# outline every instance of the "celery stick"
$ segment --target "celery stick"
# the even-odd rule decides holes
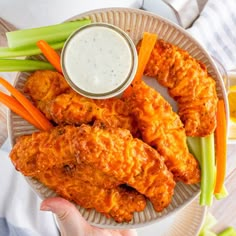
[[[225,186],[223,186],[220,193],[216,193],[214,194],[216,199],[219,200],[220,200],[228,196],[228,192]]]
[[[54,70],[54,68],[50,63],[42,61],[32,60],[28,60],[10,59],[0,59],[0,72],[5,72],[22,71],[26,71],[45,70]]]
[[[35,45],[37,41],[41,40],[45,40],[49,43],[53,43],[66,40],[72,32],[81,27],[90,23],[91,23],[91,19],[80,19],[82,20],[78,20],[59,24],[55,25],[48,26],[36,28],[19,30],[6,33],[9,48],[14,48],[26,46],[30,46]]]
[[[215,224],[216,226],[217,221],[215,217],[210,213],[208,212],[206,216],[205,220],[200,231],[199,236],[216,236],[216,234],[215,233],[211,231],[211,229]]]
[[[218,234],[218,236],[236,236],[236,231],[233,227],[229,227],[227,228],[223,231]]]
[[[187,137],[187,143],[190,153],[192,153],[196,159],[200,162],[201,158],[201,148],[200,137]]]
[[[36,46],[31,46],[29,47],[12,48],[4,47],[0,47],[0,58],[11,58],[25,56],[31,56],[41,54],[41,50]],[[50,44],[51,47],[57,50],[62,48],[65,42],[66,41],[61,41],[63,42],[59,42]]]
[[[209,212],[208,212],[205,219],[204,224],[202,228],[203,229],[210,229],[217,224],[217,220],[214,215],[213,215]]]
[[[217,236],[217,234],[209,230],[205,230],[203,231],[198,235],[201,236]]]
[[[206,137],[201,137],[201,154],[202,152],[201,159],[201,186],[200,201],[200,205],[206,205],[210,206],[212,203],[214,190],[215,180],[215,176],[216,172],[215,167],[215,153],[214,138],[214,134],[212,134]]]

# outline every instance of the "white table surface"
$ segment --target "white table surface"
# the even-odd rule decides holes
[[[59,5],[57,0],[38,0],[36,5],[35,1],[29,0],[0,0],[0,16],[14,25],[19,28],[24,28],[35,27],[57,23],[58,23],[72,16],[88,10],[104,7],[112,7],[116,6],[121,7],[125,7],[140,8],[142,5],[142,1],[136,0],[97,1],[89,0],[85,2],[81,0],[61,0]],[[236,161],[234,156],[236,152],[236,144],[228,144],[228,154],[227,179],[226,183],[230,196],[224,200],[219,202],[215,202],[209,210],[216,217],[219,222],[215,228],[216,232],[227,226],[234,226],[236,229],[236,210],[236,203],[235,199],[236,195]],[[153,5],[147,4],[146,0],[146,9],[159,14],[175,22],[177,22],[172,12],[161,3]],[[140,236],[153,235],[157,235],[155,229],[155,224],[148,227],[143,230],[137,230]],[[0,76],[3,76],[11,82],[13,83],[16,73],[0,73]],[[0,128],[4,129],[6,127],[5,118],[1,117],[1,106],[0,109]],[[8,151],[10,146],[7,143],[1,148]]]

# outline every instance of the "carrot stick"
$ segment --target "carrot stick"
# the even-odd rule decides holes
[[[53,127],[52,125],[46,118],[31,102],[22,94],[9,83],[7,81],[0,77],[0,84],[1,84],[11,93],[13,97],[15,97],[18,101],[31,115],[37,122],[41,126],[42,130],[48,130],[52,128]]]
[[[45,41],[44,40],[40,40],[36,43],[39,48],[43,54],[47,59],[55,68],[58,72],[62,73],[62,70],[60,62],[60,57],[56,51]]]
[[[41,127],[38,123],[28,112],[16,99],[12,97],[1,92],[0,93],[0,102],[7,106],[7,107],[20,116],[24,119],[26,120],[37,128],[39,129],[43,129]]]
[[[136,74],[134,79],[132,83],[125,91],[123,95],[125,97],[130,96],[130,95],[132,92],[132,88],[137,82],[141,81],[144,71],[150,57],[151,53],[153,49],[157,39],[157,35],[146,32],[144,32],[142,41],[138,56],[138,66]]]
[[[220,193],[224,185],[224,183],[226,172],[226,155],[227,149],[226,142],[227,137],[226,122],[224,100],[219,100],[217,106],[217,121],[216,134],[215,132],[216,138],[216,181],[215,186],[214,193]]]

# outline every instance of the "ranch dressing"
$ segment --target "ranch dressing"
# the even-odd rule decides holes
[[[63,54],[63,64],[65,75],[69,78],[69,82],[75,90],[83,94],[94,98],[102,96],[104,97],[116,95],[125,89],[133,79],[137,65],[134,62],[135,52],[132,50],[135,50],[127,39],[117,30],[105,24],[99,24],[94,27],[90,25],[79,31],[73,35],[71,37],[66,44]]]

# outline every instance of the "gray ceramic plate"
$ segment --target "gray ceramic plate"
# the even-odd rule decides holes
[[[72,18],[73,19],[87,17],[91,18],[93,22],[105,22],[113,24],[124,30],[132,39],[136,43],[140,40],[144,31],[155,33],[157,33],[159,38],[161,38],[186,50],[194,57],[204,63],[207,67],[209,72],[216,81],[218,97],[224,99],[227,106],[226,94],[222,78],[209,54],[205,51],[201,45],[184,30],[178,26],[156,15],[141,10],[121,8],[110,8],[108,9],[100,9],[84,13]],[[135,228],[147,225],[155,222],[159,222],[169,217],[174,213],[178,211],[191,202],[199,195],[199,185],[187,185],[180,183],[178,183],[175,189],[175,193],[171,203],[163,212],[159,213],[155,212],[150,202],[148,202],[146,209],[142,212],[134,214],[133,220],[129,223],[118,224],[113,220],[107,218],[94,210],[88,211],[78,206],[78,208],[84,217],[92,224],[100,227],[111,228]],[[14,144],[17,137],[24,134],[29,134],[36,130],[25,121],[13,113],[10,113],[8,119],[9,134],[12,144]],[[40,183],[32,179],[27,178],[29,183],[37,194],[43,198],[44,198],[55,194],[53,192]],[[21,90],[29,73],[19,73],[16,79],[15,84],[16,88]],[[148,81],[149,82],[162,93],[164,97],[168,98],[166,90],[160,87],[157,83]],[[172,100],[170,102],[174,107],[175,105]]]

